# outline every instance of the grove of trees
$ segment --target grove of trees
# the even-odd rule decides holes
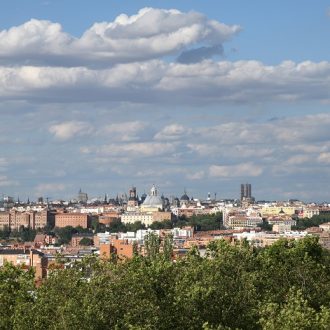
[[[159,252],[159,245],[152,235],[146,244],[147,256],[136,256],[132,259],[123,262],[101,261],[95,258],[88,258],[68,269],[53,270],[47,279],[39,287],[35,287],[32,273],[8,264],[0,269],[0,329],[179,329],[265,329],[272,330],[329,329],[330,321],[330,258],[329,251],[322,249],[316,237],[308,237],[299,241],[279,240],[270,247],[254,249],[245,242],[234,246],[220,239],[209,243],[206,257],[201,257],[196,248],[191,249],[186,256],[173,262],[169,248],[170,240],[164,246],[163,252]]]

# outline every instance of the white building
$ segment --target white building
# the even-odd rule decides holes
[[[138,221],[146,225],[147,226],[151,225],[153,222],[153,217],[152,213],[148,212],[130,212],[121,215],[121,220],[124,224],[138,222]]]

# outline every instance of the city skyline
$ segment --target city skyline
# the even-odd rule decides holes
[[[88,2],[35,0],[24,3],[17,1],[3,1],[3,9],[0,15],[0,194],[35,199],[41,195],[67,199],[75,195],[80,187],[91,196],[126,192],[131,185],[148,190],[155,183],[161,193],[181,195],[186,187],[190,196],[202,197],[209,192],[220,197],[239,197],[239,185],[245,182],[252,183],[255,199],[278,200],[296,199],[321,202],[330,200],[328,185],[330,181],[330,136],[329,132],[330,70],[328,37],[330,26],[329,4],[324,0],[316,3],[279,1],[275,3],[232,1],[183,1],[179,3],[172,1],[99,1],[97,5]]]

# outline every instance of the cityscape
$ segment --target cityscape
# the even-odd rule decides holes
[[[174,258],[187,253],[192,246],[198,247],[203,254],[210,241],[225,239],[233,242],[246,240],[254,247],[266,247],[283,238],[294,239],[301,239],[309,235],[318,235],[321,246],[330,250],[330,203],[307,203],[298,200],[278,201],[256,201],[252,194],[252,185],[248,183],[240,184],[240,198],[218,200],[208,192],[206,199],[198,199],[188,195],[185,189],[180,197],[160,195],[155,184],[150,188],[150,192],[139,195],[136,187],[132,187],[124,194],[111,198],[105,194],[104,199],[88,198],[88,194],[80,189],[75,198],[68,201],[62,200],[54,201],[41,197],[36,201],[23,202],[10,197],[3,197],[0,203],[0,230],[6,242],[2,247],[3,259],[6,249],[15,247],[20,248],[14,252],[21,254],[23,250],[38,249],[38,254],[42,253],[50,266],[58,254],[65,255],[69,266],[72,261],[79,260],[86,254],[95,254],[101,257],[107,248],[105,255],[108,259],[112,253],[118,259],[133,258],[133,246],[144,254],[145,240],[151,232],[162,239],[168,234],[173,235],[173,249],[178,254]],[[47,277],[47,269],[43,269],[43,277]],[[126,247],[122,251],[116,244]],[[31,261],[27,258],[25,262],[28,266]]]
[[[329,53],[330,6],[328,1],[198,0],[181,1],[167,0],[84,1],[78,0],[1,0],[0,20],[0,330],[104,330],[330,330],[330,60]]]

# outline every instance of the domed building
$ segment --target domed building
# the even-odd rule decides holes
[[[185,190],[184,193],[181,197],[180,200],[180,204],[181,206],[186,205],[186,206],[188,205],[190,200],[188,195],[187,194]]]
[[[144,201],[141,206],[141,211],[143,212],[147,212],[162,211],[164,208],[164,203],[163,199],[159,196],[158,196],[156,187],[153,185],[150,191],[150,195],[147,195]]]

